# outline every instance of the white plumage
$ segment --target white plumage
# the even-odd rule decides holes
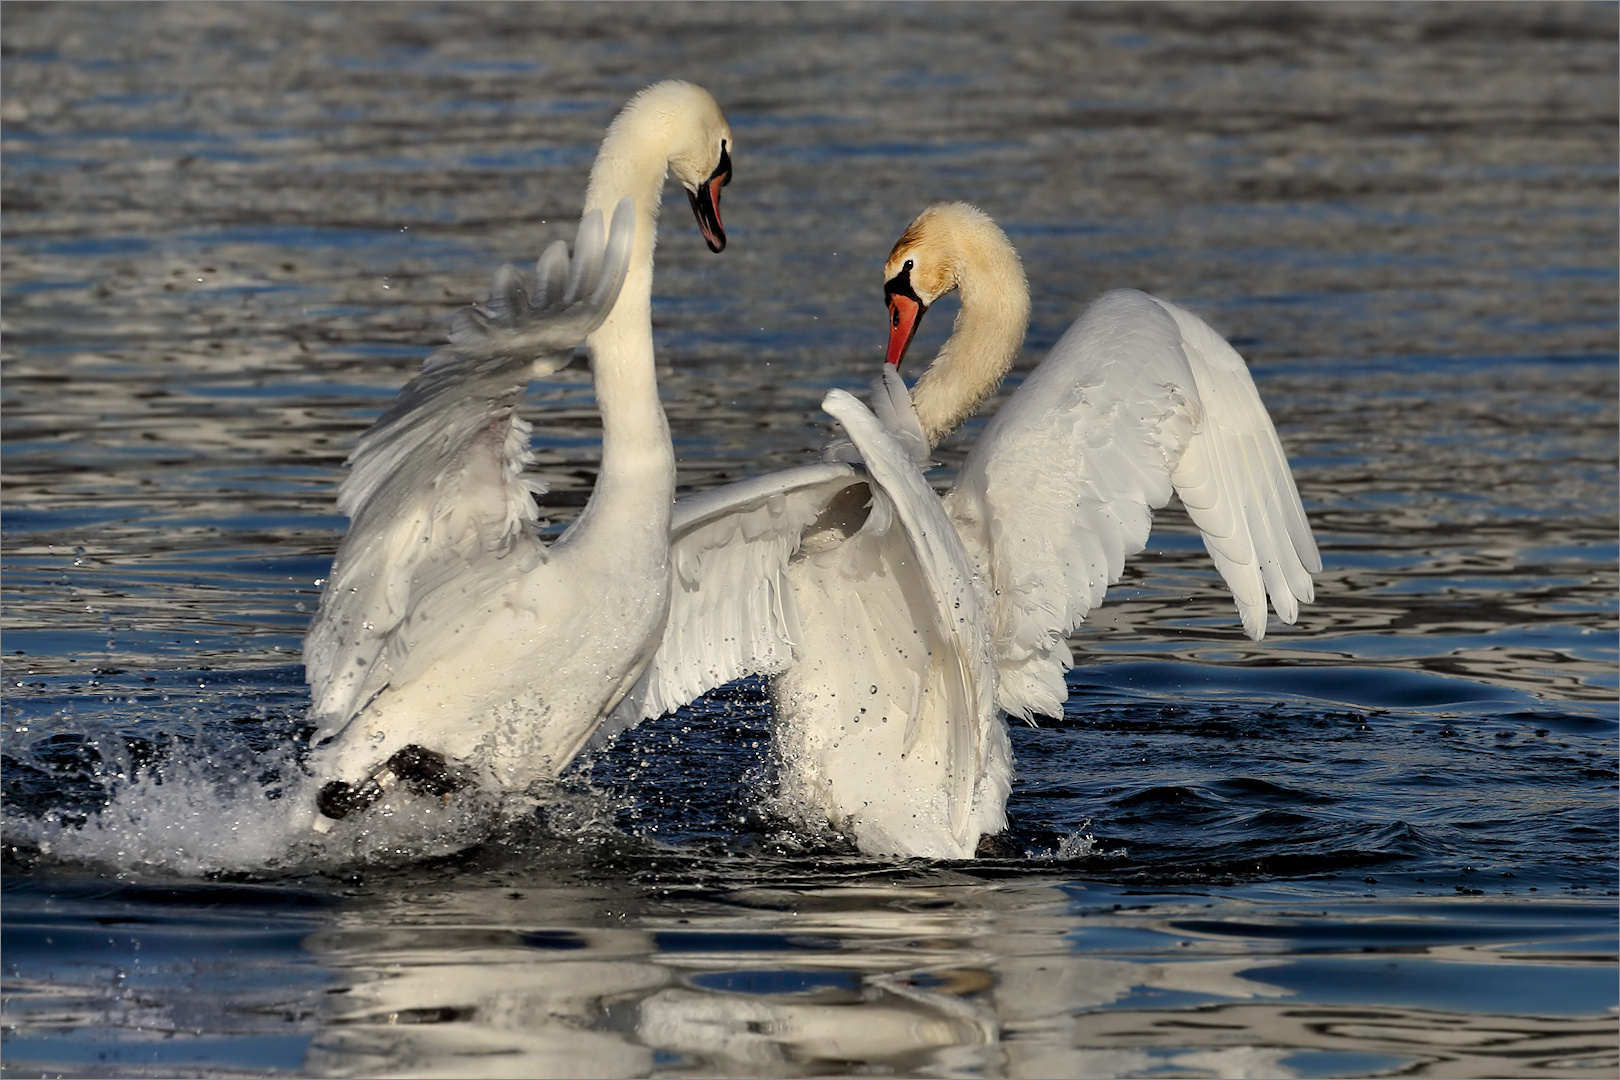
[[[485,312],[458,312],[449,345],[434,352],[392,405],[360,439],[338,494],[337,508],[352,519],[306,641],[306,675],[313,687],[312,715],[324,725],[313,736],[317,743],[332,736],[387,684],[409,680],[414,668],[444,651],[447,608],[476,607],[545,560],[547,550],[536,534],[538,515],[534,496],[546,488],[526,471],[534,459],[528,443],[531,427],[515,410],[530,380],[558,370],[609,312],[625,277],[634,229],[634,210],[626,200],[615,217],[611,234],[604,233],[600,210],[586,215],[580,227],[571,264],[565,242],[558,241],[539,259],[534,297],[509,265],[497,274]]]
[[[540,261],[533,299],[510,267],[497,275],[487,310],[459,314],[450,345],[436,352],[357,447],[338,504],[352,518],[305,645],[306,671],[313,688],[317,773],[332,786],[362,783],[397,752],[412,746],[464,762],[495,787],[522,788],[563,769],[640,675],[664,632],[669,596],[669,525],[674,483],[673,452],[655,381],[650,300],[657,213],[667,172],[686,186],[711,249],[725,246],[718,213],[719,188],[730,179],[730,130],[712,96],[691,84],[672,82],[652,86],[630,102],[610,126],[593,169],[573,261],[556,245]],[[529,380],[563,365],[582,340],[588,345],[603,428],[602,462],[595,488],[580,518],[549,547],[538,535],[528,425],[515,411]]]
[[[663,642],[638,686],[620,707],[614,729],[663,712],[745,673],[772,674],[782,809],[805,820],[825,819],[873,854],[972,858],[981,837],[1002,830],[1013,762],[1004,717],[1061,713],[1071,656],[1066,640],[1147,540],[1152,511],[1179,494],[1235,597],[1248,635],[1263,636],[1267,595],[1280,618],[1293,623],[1321,565],[1281,447],[1241,357],[1193,314],[1138,291],[1109,292],[1088,309],[987,426],[943,501],[921,477],[928,450],[999,386],[1021,345],[1028,314],[1028,289],[1016,254],[994,222],[973,208],[951,203],[924,211],[897,243],[885,270],[891,313],[890,360],[898,364],[927,305],[957,287],[963,302],[953,334],[909,396],[892,367],[876,389],[877,417],[837,390],[823,403],[849,437],[824,463],[701,493],[677,504],[671,540],[678,581]]]

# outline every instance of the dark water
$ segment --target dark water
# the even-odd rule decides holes
[[[1611,6],[122,6],[7,4],[0,36],[5,845],[2,1065],[6,1075],[979,1075],[1046,1076],[1612,1075],[1616,1067],[1616,10]],[[663,223],[654,305],[661,380],[685,491],[807,460],[828,430],[817,405],[828,386],[865,387],[882,357],[881,260],[900,229],[928,202],[965,198],[998,218],[1022,252],[1035,299],[1025,372],[1093,296],[1140,286],[1196,309],[1244,351],[1288,450],[1326,565],[1299,624],[1250,643],[1186,519],[1173,512],[1079,634],[1065,717],[1013,730],[1019,766],[1007,856],[966,866],[878,863],[760,816],[769,714],[760,685],[745,682],[625,736],[541,804],[434,818],[419,809],[319,847],[289,831],[305,705],[299,643],[342,528],[332,494],[352,444],[502,261],[526,261],[571,228],[602,127],[636,88],[671,75],[704,83],[725,107],[738,142],[723,257],[705,251],[676,196]],[[590,491],[600,437],[587,372],[575,366],[531,394],[552,529],[561,531]],[[980,427],[946,445],[942,486]],[[921,352],[949,332],[943,311],[922,329]]]

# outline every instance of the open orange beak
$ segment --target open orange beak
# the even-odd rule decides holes
[[[714,173],[694,191],[689,191],[688,195],[702,234],[711,251],[717,253],[723,251],[726,245],[726,237],[720,215],[721,188],[730,182],[732,174],[732,164],[726,144],[722,142],[720,159]]]
[[[903,270],[885,285],[886,302],[890,315],[890,330],[886,354],[886,362],[898,367],[908,349],[927,306],[918,297],[910,283],[908,270]]]

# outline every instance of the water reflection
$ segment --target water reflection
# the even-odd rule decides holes
[[[1600,1076],[1612,1074],[1620,1061],[1612,1047],[1612,1022],[1606,1018],[1572,1019],[1526,1016],[1493,1016],[1366,1006],[1354,1008],[1247,1003],[1210,1006],[1193,1011],[1150,1010],[1128,1013],[1093,1013],[1075,1019],[1072,1036],[1077,1044],[1119,1048],[1079,1051],[1061,1064],[1074,1071],[1059,1073],[1028,1072],[1021,1075],[1152,1077],[1157,1076],[1284,1077],[1334,1075],[1481,1076],[1501,1074],[1506,1060],[1511,1075]]]
[[[643,856],[605,866],[600,851],[569,861],[541,855],[522,870],[454,864],[308,892],[276,886],[8,882],[6,896],[6,1072],[65,1071],[88,1076],[274,1071],[319,1076],[806,1076],[834,1074],[1041,1076],[1612,1075],[1618,1060],[1612,1014],[1615,910],[1607,903],[1368,903],[1319,889],[1146,891],[915,868],[830,871],[816,864],[732,865]]]
[[[708,893],[676,887],[637,895],[590,885],[444,887],[360,903],[304,945],[346,984],[312,1045],[306,1066],[320,1075],[645,1075],[809,1076],[835,1072],[1010,1076],[1298,1076],[1401,1069],[1413,1075],[1470,1075],[1496,1056],[1566,1075],[1595,1075],[1616,1060],[1612,1024],[1601,1018],[1606,942],[1613,914],[1564,907],[1546,919],[1494,909],[1470,929],[1440,908],[1297,913],[1275,903],[1236,909],[1215,895],[1138,896],[1074,885],[964,882],[790,888],[767,886]],[[1325,954],[1352,965],[1379,954],[1412,964],[1431,954],[1445,961],[1436,978],[1464,1007],[1455,1012],[1346,1003],[1330,975],[1289,975]],[[1585,963],[1595,976],[1586,998],[1534,1004],[1537,966],[1519,952],[1527,939],[1557,941],[1563,964]],[[1467,1010],[1470,981],[1521,979],[1517,1015]],[[1419,934],[1470,939],[1449,953],[1412,945]],[[1242,916],[1272,945],[1259,949],[1236,928]]]

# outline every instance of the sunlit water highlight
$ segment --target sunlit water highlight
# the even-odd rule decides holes
[[[1616,707],[1615,18],[1614,8],[878,7],[64,6],[7,9],[3,33],[4,775],[4,1072],[94,1075],[739,1075],[1612,1075],[1615,1070]],[[662,223],[654,322],[683,491],[806,461],[827,434],[817,403],[830,385],[862,390],[882,357],[881,261],[899,229],[928,201],[967,198],[1000,220],[1025,258],[1036,309],[1020,378],[1092,297],[1112,286],[1141,286],[1200,311],[1245,353],[1289,453],[1326,565],[1299,624],[1250,643],[1187,521],[1173,512],[1078,635],[1066,715],[1013,731],[1019,771],[1005,850],[973,865],[888,865],[771,818],[767,698],[749,681],[630,733],[533,799],[399,802],[323,836],[309,831],[300,641],[343,526],[331,503],[343,457],[494,269],[569,233],[601,127],[635,88],[671,74],[704,82],[726,108],[738,140],[725,255],[707,254],[676,199]],[[593,481],[599,431],[586,371],[574,366],[531,392],[552,531],[576,515]],[[983,421],[942,447],[945,485]],[[949,330],[941,310],[914,348],[925,355]]]

